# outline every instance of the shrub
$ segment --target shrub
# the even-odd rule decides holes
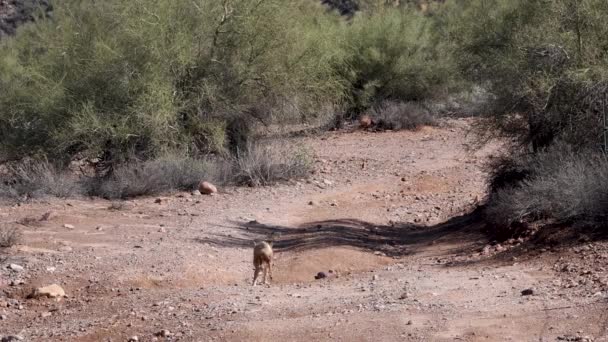
[[[36,160],[32,159],[28,159],[17,163],[10,164],[7,168],[8,169],[0,179],[0,198],[18,199],[51,196],[63,198],[81,194],[82,189],[76,178],[60,168],[43,159]]]
[[[224,149],[227,139],[222,132],[229,117],[241,115],[269,118],[281,115],[284,108],[297,103],[297,115],[305,117],[328,103],[340,103],[344,98],[344,86],[333,67],[343,59],[343,49],[336,49],[339,29],[337,16],[326,13],[321,4],[274,0],[255,2],[242,0],[193,2],[185,0],[107,1],[67,0],[54,3],[52,18],[43,18],[21,28],[15,37],[1,41],[0,51],[0,149],[14,157],[36,154],[67,160],[78,153],[91,158],[102,157],[116,165],[133,156],[138,159],[149,159],[162,155],[166,150],[181,149],[193,155]]]
[[[519,164],[518,168],[506,168],[510,170],[518,169],[526,176],[511,185],[498,187],[491,196],[486,211],[487,220],[492,225],[496,231],[508,231],[521,222],[532,222],[540,220],[549,220],[560,223],[567,223],[575,221],[587,222],[591,224],[604,223],[608,214],[608,161],[595,153],[575,152],[566,147],[562,146],[551,150],[522,158],[512,164]]]
[[[303,150],[294,150],[291,148],[283,148],[269,145],[253,144],[249,144],[246,150],[238,152],[237,157],[233,159],[230,178],[230,182],[238,185],[257,186],[264,186],[296,178],[303,178],[307,177],[311,169],[311,162],[308,153]]]
[[[492,119],[492,127],[487,124],[481,128],[487,132],[498,128],[499,134],[518,138],[521,143],[531,145],[536,151],[548,146],[555,141],[566,141],[581,146],[597,147],[600,143],[598,107],[605,92],[607,62],[606,49],[602,48],[608,45],[607,31],[602,19],[608,15],[608,3],[601,0],[587,0],[579,1],[561,0],[548,2],[528,1],[475,0],[465,3],[450,0],[438,13],[445,36],[452,37],[451,50],[462,73],[468,80],[484,87],[493,95],[492,108],[486,112]],[[520,115],[519,124],[513,121],[513,113]]]
[[[9,248],[19,243],[21,239],[22,235],[20,230],[15,227],[11,227],[5,224],[0,224],[0,248]]]
[[[387,101],[372,109],[371,113],[376,129],[385,130],[414,130],[426,125],[433,125],[436,123],[434,118],[425,107],[415,102],[402,103]]]
[[[440,44],[433,36],[433,21],[411,6],[397,9],[383,6],[365,13],[357,13],[346,33],[346,46],[349,58],[344,73],[349,85],[351,100],[349,114],[354,116],[385,100],[408,102],[413,101],[422,101],[431,97],[441,90],[447,89],[451,84],[457,70],[449,55],[442,53]]]
[[[122,199],[148,195],[153,195],[174,190],[193,190],[201,180],[214,177],[213,164],[206,160],[199,160],[183,157],[164,157],[151,161],[132,162],[118,166],[111,175],[105,178],[91,178],[86,183],[87,193],[92,196],[96,196],[108,199]]]

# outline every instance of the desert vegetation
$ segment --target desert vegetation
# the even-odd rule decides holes
[[[42,7],[32,24],[20,26],[15,35],[0,42],[0,156],[6,161],[29,160],[2,174],[11,176],[0,185],[2,196],[36,196],[37,192],[62,197],[76,193],[115,198],[121,198],[192,187],[202,176],[225,184],[264,185],[293,177],[305,177],[308,163],[306,153],[272,153],[258,142],[272,124],[314,123],[319,127],[334,127],[363,115],[372,115],[379,128],[387,130],[412,129],[435,123],[438,116],[450,113],[479,115],[477,131],[484,138],[508,137],[513,142],[508,155],[492,164],[493,178],[487,209],[488,220],[504,231],[525,221],[554,220],[567,221],[583,216],[597,223],[602,219],[606,141],[606,28],[607,4],[600,0],[516,1],[491,0],[455,1],[331,1],[277,0],[171,1],[166,0],[85,2],[68,0],[53,4],[51,16]],[[75,160],[94,160],[99,167],[92,177],[75,179],[65,168]],[[556,203],[565,198],[578,204]]]

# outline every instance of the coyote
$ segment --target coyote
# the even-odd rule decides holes
[[[276,235],[274,233],[267,241],[263,241],[259,242],[254,241],[253,262],[254,267],[253,286],[256,286],[259,275],[262,270],[263,272],[263,283],[268,285],[267,278],[267,274],[272,281],[273,277],[272,273],[273,255],[273,243]]]

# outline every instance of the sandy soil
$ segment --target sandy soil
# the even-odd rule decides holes
[[[135,335],[139,341],[321,341],[325,340],[348,341],[608,341],[607,321],[608,249],[605,243],[584,241],[575,245],[538,248],[520,240],[495,245],[482,234],[483,223],[474,209],[485,193],[483,162],[502,151],[497,145],[470,151],[469,119],[458,119],[415,132],[355,133],[335,132],[293,140],[315,151],[315,173],[308,179],[266,188],[226,188],[217,196],[195,196],[187,193],[151,198],[123,202],[120,208],[109,209],[111,202],[100,200],[59,200],[0,207],[0,222],[25,222],[23,243],[8,250],[0,262],[0,335],[18,335],[29,341],[127,341]],[[275,244],[275,277],[270,286],[251,287],[253,241],[274,232],[282,234]],[[55,283],[61,285],[69,296],[61,301],[26,298],[32,288]],[[9,264],[24,266],[22,271],[10,270]],[[49,220],[36,222],[46,212],[51,213]],[[315,280],[317,272],[324,272],[328,278]],[[525,289],[532,289],[532,295],[521,295]]]

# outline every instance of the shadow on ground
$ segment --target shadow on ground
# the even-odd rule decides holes
[[[396,257],[415,253],[431,245],[445,245],[446,249],[441,251],[458,252],[464,252],[478,248],[488,241],[481,231],[483,224],[480,213],[482,209],[478,208],[472,212],[454,217],[445,222],[432,226],[425,226],[408,223],[385,226],[381,226],[363,221],[351,219],[341,219],[306,223],[297,227],[291,227],[268,225],[254,221],[247,223],[234,222],[233,228],[238,230],[240,237],[221,235],[196,239],[197,242],[220,247],[249,248],[253,247],[253,241],[266,239],[273,234],[279,234],[274,243],[274,248],[276,252],[299,251],[341,246],[376,252],[381,252],[387,255]]]

